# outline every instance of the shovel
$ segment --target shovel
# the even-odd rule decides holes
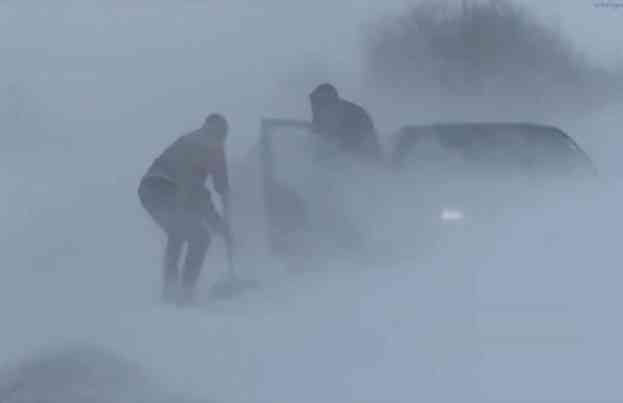
[[[246,280],[238,278],[235,263],[234,242],[229,217],[226,218],[226,227],[224,233],[224,237],[227,259],[227,271],[226,278],[214,284],[210,290],[210,296],[214,298],[228,298],[238,295],[247,290],[257,286],[257,282],[253,280]]]

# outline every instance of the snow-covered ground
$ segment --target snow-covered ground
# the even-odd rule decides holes
[[[241,262],[245,273],[261,278],[264,272],[272,279],[261,288],[236,299],[180,310],[158,304],[160,236],[139,208],[135,192],[136,182],[150,157],[150,150],[132,149],[116,155],[114,165],[104,163],[114,149],[113,142],[102,136],[100,141],[74,140],[81,154],[65,151],[32,153],[37,163],[22,164],[24,159],[11,161],[2,177],[6,196],[2,202],[2,269],[0,273],[1,363],[4,367],[44,350],[79,342],[90,342],[139,362],[171,391],[222,402],[329,402],[568,401],[589,402],[623,400],[618,380],[623,352],[618,346],[623,330],[617,318],[621,302],[616,233],[619,221],[617,181],[611,182],[602,200],[590,201],[594,214],[556,223],[555,227],[526,220],[515,225],[484,253],[441,252],[422,261],[403,261],[391,266],[362,269],[339,264],[316,273],[275,275],[277,265],[248,257]],[[615,176],[617,139],[618,108],[611,108],[568,130],[593,154],[606,177]],[[206,265],[201,289],[206,289],[224,267],[220,250],[213,251]],[[527,243],[525,234],[547,234],[548,242]],[[599,130],[600,136],[586,133],[586,126]]]
[[[304,100],[312,84],[331,77],[349,97],[363,92],[355,77],[360,24],[372,15],[390,12],[385,2],[341,2],[326,19],[326,5],[310,1],[303,10],[297,2],[266,1],[266,11],[239,0],[217,12],[192,1],[185,5],[136,2],[105,8],[102,2],[67,2],[51,7],[32,2],[4,1],[2,11],[3,84],[21,76],[44,108],[38,130],[21,139],[19,153],[0,149],[2,194],[0,209],[0,373],[30,357],[44,357],[33,364],[56,370],[42,352],[75,345],[93,344],[140,365],[170,393],[218,402],[306,403],[317,402],[614,402],[623,401],[620,308],[619,227],[623,197],[620,151],[623,103],[575,120],[554,122],[574,137],[594,159],[606,183],[603,191],[586,201],[590,214],[570,216],[563,211],[553,219],[524,218],[501,230],[499,239],[482,249],[446,249],[441,245],[428,255],[360,268],[336,262],[315,273],[291,274],[259,252],[257,229],[238,232],[243,253],[238,264],[245,274],[265,281],[260,289],[234,299],[181,310],[159,304],[161,236],[139,206],[136,185],[150,160],[179,132],[195,127],[214,108],[225,112],[232,121],[232,154],[239,158],[254,140],[260,116],[307,116]],[[225,269],[220,243],[216,243],[207,260],[200,288],[204,291]],[[126,366],[109,355],[69,349],[66,354],[85,354],[87,367],[100,368],[102,375]],[[25,379],[34,402],[79,403],[83,399],[54,401],[48,385]],[[106,380],[96,403],[112,403],[117,394]],[[427,235],[415,228],[403,233],[406,240],[420,245]],[[403,123],[427,122],[427,114],[410,111]],[[394,105],[379,105],[373,116],[393,116]],[[585,9],[576,4],[573,19],[565,19],[565,25],[584,17]],[[8,399],[0,377],[0,403],[18,403]],[[592,12],[593,29],[603,21],[603,13]],[[313,65],[308,61],[326,60],[331,69]],[[394,0],[392,10],[406,2]],[[397,124],[379,126],[395,131]],[[371,182],[371,193],[380,190]]]

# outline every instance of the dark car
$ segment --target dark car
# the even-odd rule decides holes
[[[398,244],[407,235],[417,237],[418,248],[426,248],[430,240],[442,240],[450,228],[497,225],[506,217],[514,217],[517,209],[558,203],[560,197],[595,178],[595,170],[589,158],[569,136],[555,127],[522,123],[462,123],[404,127],[393,138],[393,146],[388,154],[389,170],[360,171],[354,176],[343,175],[344,169],[332,172],[333,187],[321,192],[311,190],[320,183],[318,172],[322,164],[307,161],[314,148],[307,121],[271,119],[263,122],[260,149],[263,190],[269,243],[273,252],[279,255],[315,253],[317,245],[324,242],[336,245],[344,239],[366,244],[366,238],[375,238],[370,245],[377,247],[379,243]],[[320,211],[324,202],[324,213],[312,215]]]

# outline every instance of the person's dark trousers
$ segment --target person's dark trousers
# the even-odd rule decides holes
[[[187,209],[181,213],[176,211],[175,201],[177,187],[174,183],[164,178],[156,177],[146,177],[141,182],[138,193],[142,205],[156,223],[165,231],[167,238],[164,260],[163,277],[165,298],[172,297],[180,284],[183,288],[184,293],[192,293],[197,283],[211,240],[211,234],[206,222],[216,215],[208,189],[203,189],[195,195],[195,207]],[[179,263],[185,243],[187,247],[186,256],[180,277]]]

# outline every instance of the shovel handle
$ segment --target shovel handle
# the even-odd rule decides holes
[[[235,273],[234,254],[234,243],[232,230],[231,225],[229,218],[226,215],[224,233],[224,237],[227,259],[228,273],[231,278],[235,277],[236,271]]]

